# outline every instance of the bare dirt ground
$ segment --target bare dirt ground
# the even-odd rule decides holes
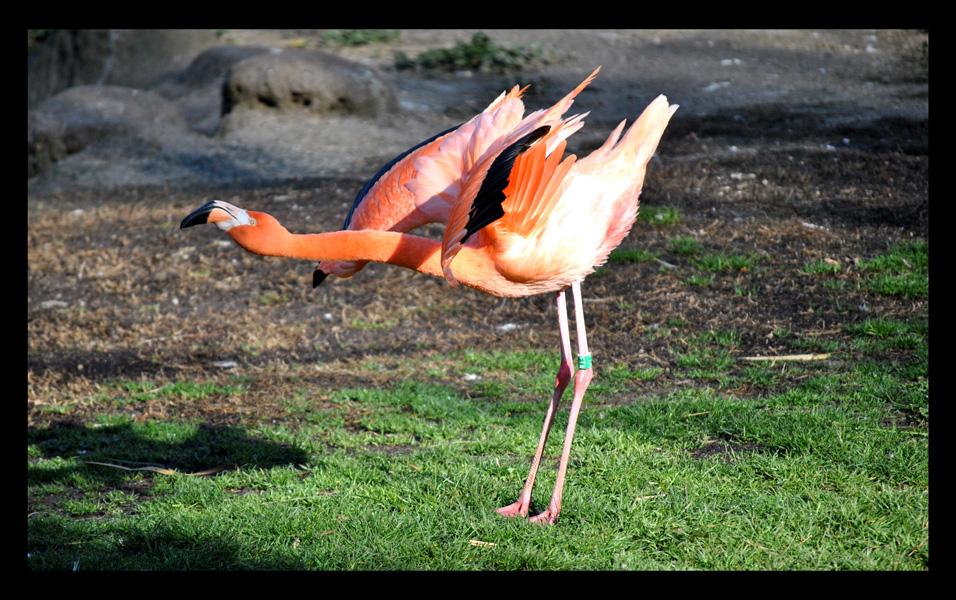
[[[468,382],[415,370],[415,363],[440,360],[464,349],[555,349],[558,341],[552,295],[503,300],[387,265],[372,265],[350,280],[329,280],[315,291],[310,287],[313,264],[249,255],[212,228],[178,229],[181,218],[210,198],[222,198],[240,206],[267,211],[297,233],[338,230],[357,190],[398,147],[405,126],[404,148],[482,108],[507,86],[526,81],[541,89],[525,97],[529,110],[548,106],[601,64],[601,77],[577,100],[574,109],[593,112],[569,149],[582,155],[597,146],[621,118],[633,119],[658,92],[680,105],[649,168],[641,204],[678,209],[681,222],[666,227],[638,222],[621,247],[660,250],[659,261],[612,265],[584,282],[590,343],[597,365],[659,366],[666,375],[646,384],[647,395],[701,382],[681,378],[674,361],[686,338],[705,330],[741,332],[740,355],[790,354],[788,330],[801,338],[843,339],[842,325],[876,317],[908,318],[928,314],[928,303],[875,294],[857,285],[866,275],[856,266],[901,241],[928,237],[928,35],[915,32],[509,32],[490,32],[498,44],[541,42],[552,59],[540,68],[502,76],[487,74],[430,76],[386,71],[409,115],[377,141],[366,124],[355,124],[354,144],[340,136],[334,151],[316,142],[314,173],[292,176],[268,186],[206,187],[172,178],[163,185],[102,181],[114,166],[96,159],[97,184],[32,185],[28,198],[28,426],[90,421],[107,409],[145,419],[181,416],[214,424],[289,420],[280,399],[306,388],[318,409],[327,393],[342,387],[389,386],[402,377],[446,381],[468,392]],[[177,381],[230,381],[247,376],[251,391],[236,399],[187,402],[159,395],[154,401],[104,407],[97,396],[108,381],[146,380],[161,386]],[[696,238],[705,252],[759,255],[754,269],[718,273],[709,286],[687,285],[696,268],[669,245],[680,235]],[[390,46],[410,51],[468,37],[454,32],[411,32]],[[839,286],[823,285],[831,279],[803,273],[803,267],[822,258],[840,262]],[[388,65],[391,47],[374,46],[340,51],[351,58]],[[653,333],[669,323],[684,323],[663,337]],[[761,394],[769,390],[730,389],[728,394]],[[276,139],[276,153],[292,141]]]

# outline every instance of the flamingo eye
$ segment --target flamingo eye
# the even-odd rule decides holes
[[[257,225],[257,221],[255,218],[249,217],[249,221],[248,225],[255,226]]]

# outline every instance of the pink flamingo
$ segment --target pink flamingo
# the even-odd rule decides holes
[[[471,121],[398,158],[390,171],[379,181],[411,192],[399,191],[401,210],[378,204],[377,211],[391,214],[392,231],[385,231],[387,219],[370,219],[378,228],[359,229],[366,209],[371,216],[374,203],[361,193],[345,230],[318,234],[293,234],[267,213],[245,210],[221,201],[210,201],[183,219],[182,228],[211,222],[228,233],[239,246],[255,254],[321,261],[321,272],[349,275],[369,261],[388,263],[446,279],[453,286],[460,284],[497,296],[510,298],[555,291],[561,344],[561,360],[543,428],[525,483],[516,501],[497,510],[508,517],[528,516],[534,482],[560,399],[573,377],[574,395],[553,494],[547,508],[530,520],[541,523],[555,523],[561,510],[561,500],[577,418],[592,375],[580,289],[582,280],[602,264],[628,233],[636,217],[646,167],[676,107],[659,95],[623,135],[625,122],[619,123],[602,146],[580,161],[575,155],[564,156],[566,137],[582,126],[581,117],[560,120],[574,96],[595,77],[596,72],[554,107],[519,120],[505,106],[520,95],[515,88]],[[397,230],[412,224],[446,221],[442,242]],[[577,371],[572,364],[565,291],[571,288],[577,329]],[[403,221],[401,213],[418,215]]]

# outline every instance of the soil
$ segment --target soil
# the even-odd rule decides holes
[[[704,331],[739,332],[738,356],[799,354],[793,340],[844,340],[845,325],[880,317],[905,320],[928,316],[928,302],[870,292],[859,264],[903,241],[928,238],[928,35],[914,31],[770,32],[489,32],[500,46],[540,41],[549,60],[534,68],[510,73],[429,74],[389,70],[390,50],[414,51],[468,37],[460,32],[409,32],[395,42],[338,51],[345,56],[379,65],[398,91],[407,115],[386,127],[355,123],[354,137],[342,120],[327,129],[340,137],[332,151],[326,142],[312,144],[313,172],[206,186],[172,172],[166,181],[139,180],[120,155],[77,157],[68,176],[30,185],[28,196],[28,426],[94,421],[106,411],[142,419],[187,418],[218,426],[250,421],[295,424],[282,400],[305,392],[316,411],[337,388],[390,386],[402,379],[443,382],[473,393],[451,365],[462,350],[554,350],[557,363],[558,337],[552,295],[503,300],[388,265],[371,265],[350,280],[330,279],[313,291],[311,263],[246,254],[214,228],[178,229],[182,217],[212,197],[271,213],[296,233],[338,230],[361,184],[389,157],[435,132],[474,113],[515,82],[533,83],[525,102],[529,110],[546,107],[601,64],[599,80],[580,96],[573,109],[592,113],[569,149],[582,155],[597,147],[621,118],[632,119],[659,92],[680,105],[647,172],[641,206],[676,208],[681,220],[671,226],[638,222],[621,247],[660,252],[652,262],[613,263],[584,282],[589,344],[597,366],[661,367],[664,374],[642,385],[647,396],[715,382],[684,377],[675,360],[689,339]],[[246,394],[192,401],[157,394],[155,399],[131,404],[97,402],[111,381],[146,381],[159,387],[181,381],[232,383],[239,377],[251,387]],[[693,237],[705,252],[756,256],[753,268],[718,272],[707,286],[687,284],[699,270],[670,244],[677,237]],[[291,32],[235,32],[251,41],[290,42]],[[806,274],[804,266],[822,260],[840,263],[836,275]],[[282,127],[274,152],[294,151],[289,127]],[[725,393],[756,397],[774,391],[731,386]],[[631,391],[606,401],[637,402]],[[440,236],[441,226],[430,226],[425,235]],[[96,172],[95,177],[77,179],[77,171]],[[427,363],[448,369],[417,369]]]

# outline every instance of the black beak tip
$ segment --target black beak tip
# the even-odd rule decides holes
[[[215,206],[214,201],[210,201],[195,210],[183,219],[179,227],[182,229],[197,225],[203,225],[207,223],[209,214]]]
[[[317,268],[313,273],[313,289],[317,288],[326,278],[327,274]]]
[[[180,225],[180,229],[185,229],[192,226],[206,223],[204,219],[202,220],[194,218],[190,215],[183,220]]]

